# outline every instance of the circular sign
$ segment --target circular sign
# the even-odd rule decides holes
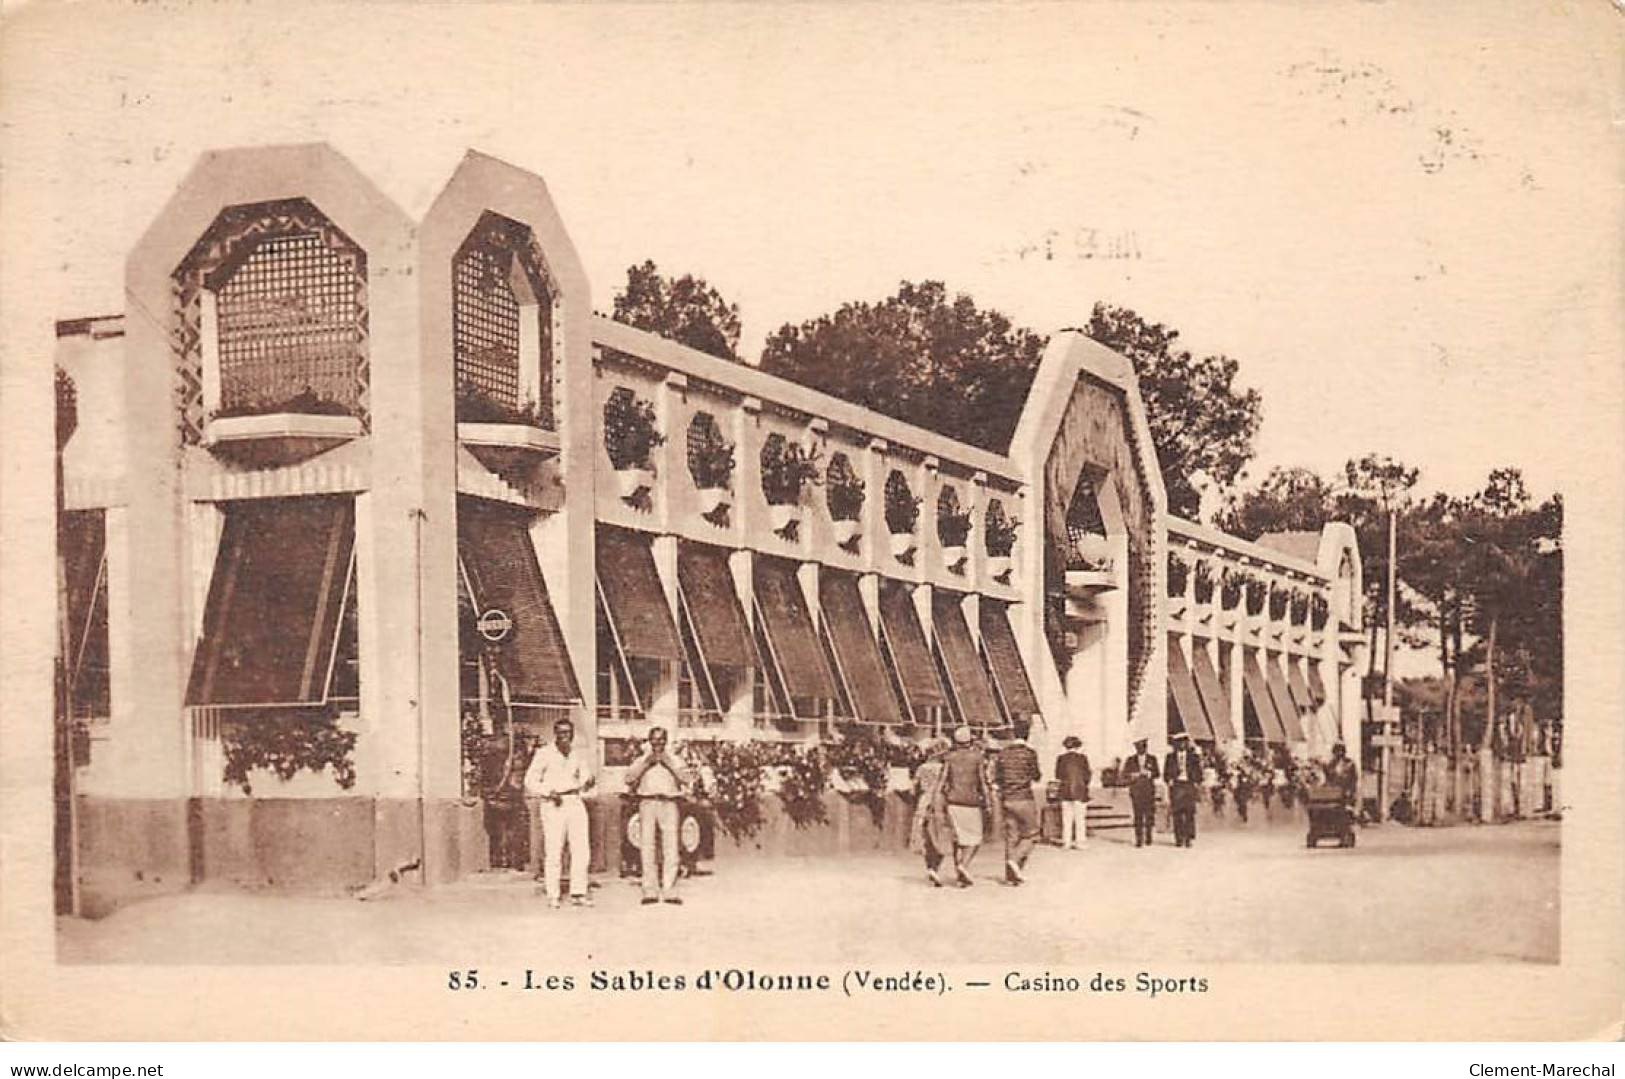
[[[476,624],[478,631],[485,640],[494,643],[502,642],[512,630],[512,620],[506,612],[497,608],[491,608],[480,614]]]

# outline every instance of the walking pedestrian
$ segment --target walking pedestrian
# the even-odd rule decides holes
[[[1061,829],[1060,844],[1063,849],[1082,849],[1087,838],[1087,809],[1090,798],[1089,789],[1092,775],[1089,760],[1081,750],[1081,740],[1075,736],[1067,736],[1063,741],[1063,753],[1056,759],[1055,772],[1061,816]]]
[[[570,887],[572,905],[587,907],[594,905],[587,893],[590,856],[588,817],[582,794],[596,785],[586,751],[573,750],[574,725],[570,719],[560,719],[554,725],[554,743],[538,750],[525,776],[524,786],[527,794],[541,798],[540,810],[545,884],[550,908],[559,908],[561,901],[564,853],[568,848],[571,862]]]
[[[642,896],[642,905],[652,905],[662,901],[671,905],[680,905],[683,900],[675,892],[679,866],[679,801],[685,787],[686,771],[668,748],[668,732],[663,726],[650,728],[648,749],[629,769],[626,776],[627,787],[637,798]]]
[[[942,887],[940,865],[954,850],[953,826],[950,820],[945,795],[947,772],[945,760],[950,745],[944,740],[939,739],[928,746],[926,759],[918,766],[914,779],[917,798],[910,831],[910,848],[924,855],[927,878],[934,887]]]
[[[1136,848],[1149,847],[1152,843],[1155,802],[1155,783],[1160,776],[1156,758],[1147,751],[1148,739],[1141,738],[1134,741],[1135,752],[1125,763],[1121,773],[1128,785],[1132,809]]]
[[[1190,847],[1194,843],[1196,803],[1199,784],[1202,778],[1202,766],[1199,753],[1192,745],[1188,733],[1180,732],[1174,735],[1174,745],[1164,761],[1163,776],[1168,785],[1171,816],[1176,847]]]
[[[1030,729],[1026,723],[1018,722],[1013,726],[1011,742],[1001,749],[996,760],[995,775],[1003,811],[1003,824],[1006,856],[1005,877],[1007,883],[1017,886],[1025,882],[1024,869],[1039,836],[1040,824],[1033,786],[1042,778],[1037,753],[1025,742]]]
[[[954,868],[958,885],[963,888],[974,884],[968,869],[983,839],[983,811],[988,802],[983,749],[976,744],[970,727],[962,726],[955,729],[953,736],[954,747],[944,757],[945,775],[943,796],[953,835]]]

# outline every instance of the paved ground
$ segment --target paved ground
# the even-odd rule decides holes
[[[634,882],[604,878],[595,909],[547,911],[530,882],[509,877],[476,880],[425,894],[409,888],[369,902],[207,891],[137,904],[99,922],[62,920],[58,942],[64,962],[467,964],[471,958],[512,957],[521,965],[567,967],[746,960],[755,963],[1066,964],[1149,959],[1261,962],[1557,962],[1559,947],[1559,828],[1556,823],[1534,822],[1496,827],[1366,828],[1356,849],[1306,851],[1298,831],[1215,833],[1180,851],[1162,834],[1151,851],[1095,838],[1083,853],[1040,847],[1029,868],[1030,884],[1012,889],[994,881],[1003,861],[989,848],[978,858],[979,884],[968,890],[929,888],[917,861],[903,854],[811,859],[738,858],[722,863],[716,874],[683,883],[685,906],[643,908]]]

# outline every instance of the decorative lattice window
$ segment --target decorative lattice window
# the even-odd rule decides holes
[[[309,201],[299,198],[227,207],[172,274],[176,323],[175,342],[182,442],[199,443],[207,413],[220,417],[288,411],[356,416],[367,424],[368,392],[366,254]]]
[[[459,422],[523,423],[550,429],[553,425],[551,328],[553,313],[552,294],[530,229],[519,223],[489,212],[484,214],[454,258],[452,276],[453,298],[453,349]]]
[[[937,525],[939,541],[946,547],[963,547],[967,541],[971,525],[970,511],[962,507],[956,488],[945,485],[940,489],[937,504]]]
[[[278,410],[288,401],[308,396],[307,407],[332,406],[332,410],[352,411],[358,404],[357,372],[363,340],[358,323],[359,285],[350,263],[312,231],[262,240],[217,292],[221,414],[250,409]]]

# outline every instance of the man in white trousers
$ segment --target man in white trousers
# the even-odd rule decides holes
[[[543,833],[543,861],[549,908],[559,908],[561,901],[564,849],[569,846],[571,860],[571,901],[576,906],[592,906],[587,892],[590,849],[588,818],[582,795],[596,784],[586,751],[572,751],[574,726],[570,719],[559,719],[554,726],[554,743],[537,751],[525,775],[524,786],[527,794],[540,798],[540,814]]]
[[[626,776],[627,787],[636,796],[640,838],[642,905],[652,905],[663,900],[666,904],[679,905],[683,902],[676,892],[679,864],[679,801],[685,785],[685,770],[668,747],[668,732],[661,726],[650,728],[648,749],[631,767]]]

